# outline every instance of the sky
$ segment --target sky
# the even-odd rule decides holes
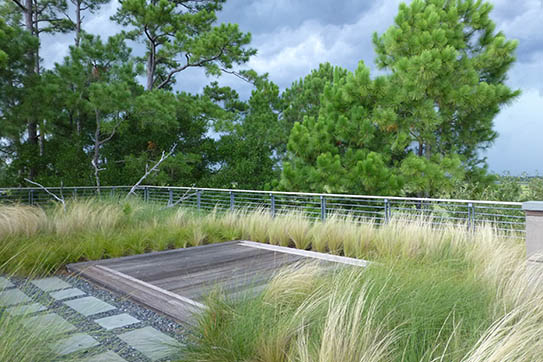
[[[374,51],[371,38],[374,32],[381,34],[391,25],[398,11],[399,0],[228,0],[219,14],[219,22],[239,23],[240,31],[252,33],[251,47],[256,48],[258,52],[246,65],[260,73],[268,73],[270,78],[282,89],[289,87],[292,82],[308,74],[321,63],[326,61],[353,71],[360,60],[364,61],[374,75],[378,73],[374,63]],[[523,173],[543,175],[543,0],[488,0],[494,7],[491,16],[499,30],[509,39],[517,39],[519,43],[516,62],[510,70],[507,84],[514,89],[520,89],[522,93],[514,102],[504,107],[494,121],[494,128],[499,135],[496,141],[485,153],[490,171],[501,174],[508,172],[516,176]],[[105,38],[122,30],[121,26],[110,21],[110,16],[114,14],[119,2],[115,0],[103,6],[96,14],[87,14],[83,26],[85,31],[100,35]],[[68,45],[73,44],[73,33],[43,39],[41,53],[48,67],[61,60],[68,53]],[[190,69],[178,75],[176,88],[197,93],[210,81],[200,69]],[[220,84],[233,86],[244,99],[250,95],[251,86],[233,76],[221,76]],[[135,45],[135,52],[143,51],[140,45]]]

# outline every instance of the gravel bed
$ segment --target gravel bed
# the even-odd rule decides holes
[[[50,296],[23,278],[9,277],[15,286],[22,290],[35,301],[39,302],[49,309],[41,313],[52,312],[56,313],[77,327],[78,331],[86,333],[90,335],[100,342],[100,347],[93,350],[92,355],[111,350],[129,362],[147,362],[151,360],[120,339],[117,335],[133,330],[150,326],[177,340],[183,344],[187,344],[187,337],[189,332],[186,327],[168,317],[127,299],[127,297],[108,290],[77,276],[65,274],[55,275],[71,284],[73,288],[77,288],[85,292],[87,296],[93,296],[116,307],[117,309],[87,317],[85,317],[63,303],[66,301],[80,297],[75,297],[57,301]],[[141,322],[124,327],[107,330],[98,325],[94,320],[123,313],[127,313]],[[168,358],[161,361],[168,361]]]

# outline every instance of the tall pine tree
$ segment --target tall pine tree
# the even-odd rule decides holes
[[[486,164],[481,152],[490,146],[498,135],[493,129],[493,120],[502,106],[513,100],[519,93],[504,84],[507,72],[514,60],[514,51],[518,42],[507,40],[503,34],[495,31],[495,25],[490,18],[491,4],[479,0],[415,0],[409,5],[401,4],[395,22],[382,36],[374,35],[378,66],[391,72],[390,80],[394,94],[394,111],[398,114],[397,123],[389,125],[408,133],[413,146],[404,166],[407,175],[408,191],[426,195],[438,193],[443,183],[435,183],[436,178],[445,181],[466,172],[468,176],[482,176]]]

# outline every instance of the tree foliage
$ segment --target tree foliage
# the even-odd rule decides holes
[[[125,26],[130,26],[135,29],[129,32],[129,36],[144,43],[147,51],[143,60],[146,66],[146,89],[150,90],[154,88],[170,88],[175,81],[175,75],[191,67],[203,67],[208,74],[219,75],[222,70],[231,71],[234,65],[246,63],[250,56],[255,54],[255,50],[243,48],[250,42],[250,34],[240,32],[236,24],[221,24],[215,27],[216,11],[220,10],[225,0],[125,0],[114,17],[116,21]]]
[[[385,195],[454,196],[468,190],[473,195],[490,195],[489,186],[495,179],[488,173],[483,153],[497,137],[492,123],[501,108],[520,94],[505,84],[517,44],[498,32],[490,17],[492,5],[478,0],[416,0],[402,5],[391,27],[373,39],[380,76],[372,76],[363,62],[352,72],[325,62],[283,91],[268,75],[240,69],[257,51],[250,47],[251,36],[232,24],[220,24],[217,15],[226,0],[122,0],[112,20],[125,27],[121,33],[106,39],[83,32],[84,13],[96,11],[109,0],[71,0],[73,7],[64,0],[9,0],[0,5],[0,183],[18,185],[27,177],[47,185],[134,184],[165,150],[176,149],[145,182],[167,185],[189,185],[308,191]],[[202,68],[208,76],[236,75],[252,84],[249,98],[241,99],[237,91],[223,85],[215,77],[197,93],[186,92],[183,76],[188,68]],[[51,35],[74,30],[76,40],[63,61],[49,69],[43,69],[40,53],[40,36],[44,33]],[[514,194],[503,184],[492,191],[496,195]],[[130,46],[134,41],[143,44],[145,51],[135,55]]]
[[[292,161],[285,165],[282,180],[284,187],[290,188],[346,192],[344,191],[427,196],[449,192],[458,181],[467,178],[485,180],[486,161],[481,156],[481,151],[489,147],[497,136],[493,128],[493,120],[503,105],[508,103],[520,93],[505,86],[506,73],[513,61],[516,42],[506,40],[503,34],[495,31],[495,26],[488,16],[492,5],[479,1],[415,0],[409,5],[402,3],[394,23],[382,36],[374,35],[378,66],[388,71],[388,75],[371,80],[367,71],[359,67],[345,82],[324,92],[318,118],[309,117],[292,129],[289,142]]]

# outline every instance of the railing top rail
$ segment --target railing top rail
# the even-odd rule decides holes
[[[94,186],[56,186],[48,187],[46,186],[44,187],[50,190],[59,190],[64,189],[62,190],[79,189],[95,189],[98,187]],[[37,190],[42,189],[38,186],[35,186],[31,187],[0,187],[0,190]],[[132,186],[100,186],[100,189],[117,188],[129,188]],[[158,187],[156,186],[148,186],[151,187]]]
[[[238,189],[204,188],[200,187],[166,186],[140,185],[139,189],[147,187],[157,189],[170,189],[187,190],[192,189],[206,191],[229,192],[238,192],[271,195],[269,194],[281,195],[308,196],[321,197],[319,196],[358,199],[370,199],[396,201],[412,201],[431,202],[468,203],[483,205],[485,204],[490,205],[522,206],[522,202],[493,201],[485,200],[471,200],[455,199],[433,198],[400,197],[394,196],[382,196],[364,195],[342,194],[320,193],[297,192],[275,191],[252,190]],[[53,190],[87,189],[96,189],[96,186],[79,186],[57,187],[47,187],[48,189]],[[0,190],[36,190],[40,187],[8,187],[6,188],[0,188]],[[101,186],[101,189],[124,188],[129,188],[132,186],[122,185],[115,186]]]
[[[407,197],[385,196],[360,195],[344,194],[318,193],[294,192],[272,191],[253,190],[235,189],[205,188],[197,187],[193,187],[194,190],[228,192],[237,192],[261,194],[291,195],[308,196],[320,196],[346,198],[367,199],[382,199],[404,201],[417,201],[440,202],[468,203],[498,205],[522,206],[522,202],[491,201],[483,200],[473,200],[451,199],[429,198],[415,198]],[[142,187],[147,187],[167,189],[175,189],[188,190],[192,187],[170,186],[139,186]]]

